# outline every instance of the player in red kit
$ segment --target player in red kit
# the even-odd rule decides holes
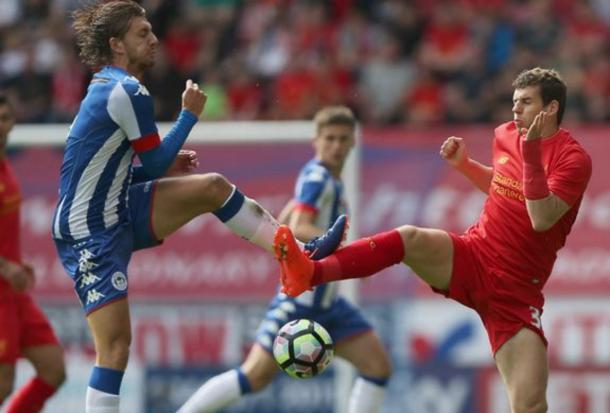
[[[18,357],[24,357],[32,364],[37,375],[14,394],[6,409],[6,413],[36,413],[41,411],[47,399],[51,397],[65,380],[65,371],[62,349],[47,319],[27,292],[33,285],[34,277],[33,268],[22,261],[19,231],[21,195],[16,178],[5,155],[8,135],[14,124],[13,112],[5,96],[0,95],[0,405],[12,393],[15,376],[15,365]]]
[[[543,413],[547,411],[546,391],[548,379],[547,344],[542,327],[543,296],[542,289],[551,273],[558,251],[564,244],[574,222],[592,171],[590,157],[567,130],[560,127],[566,104],[567,88],[559,74],[553,70],[537,68],[520,73],[513,84],[513,120],[496,128],[494,137],[492,166],[488,167],[469,158],[464,139],[450,136],[442,145],[440,154],[455,169],[461,173],[488,196],[479,220],[462,235],[407,225],[357,241],[318,262],[310,261],[295,245],[289,228],[282,226],[276,235],[275,247],[282,273],[283,290],[290,296],[295,296],[316,285],[344,279],[366,277],[394,264],[404,263],[434,290],[477,311],[487,331],[495,361],[507,391],[512,413]]]

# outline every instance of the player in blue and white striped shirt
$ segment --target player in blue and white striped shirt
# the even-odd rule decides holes
[[[209,380],[179,409],[178,413],[208,413],[217,412],[247,394],[260,391],[268,386],[278,371],[272,349],[274,339],[279,329],[286,323],[292,320],[302,318],[315,320],[327,329],[335,344],[335,354],[353,364],[359,374],[350,396],[347,413],[378,413],[381,409],[385,398],[387,381],[391,373],[390,360],[382,342],[360,311],[337,293],[337,284],[324,284],[293,298],[278,292],[272,300],[256,335],[256,341],[244,363],[238,368],[223,373]],[[340,176],[355,139],[356,120],[350,109],[340,106],[322,108],[315,116],[316,134],[312,141],[316,156],[302,168],[296,183],[294,198],[279,216],[289,215],[290,227],[299,239],[307,240],[320,235],[346,212],[344,189]]]
[[[197,166],[196,153],[180,150],[208,99],[190,79],[182,95],[182,111],[170,132],[161,140],[154,119],[153,99],[140,80],[145,71],[154,65],[158,41],[142,7],[130,0],[91,3],[74,12],[74,27],[82,61],[97,70],[68,135],[62,167],[59,200],[53,222],[53,236],[62,264],[74,282],[74,287],[86,312],[97,354],[86,397],[86,413],[118,413],[120,384],[127,364],[131,337],[128,301],[128,263],[133,251],[158,245],[162,240],[199,215],[212,212],[238,235],[273,253],[273,237],[279,224],[271,215],[219,174],[184,175]],[[328,254],[340,244],[346,226],[344,219],[324,237],[302,248]],[[133,163],[136,154],[143,165],[136,168]],[[168,176],[179,176],[172,179],[161,179]]]

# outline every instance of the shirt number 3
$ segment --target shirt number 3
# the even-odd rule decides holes
[[[534,326],[540,329],[542,328],[541,321],[541,317],[540,319],[541,314],[540,310],[532,306],[529,307],[529,308],[531,312],[531,318],[532,318],[530,323]]]

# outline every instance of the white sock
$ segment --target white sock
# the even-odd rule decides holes
[[[86,413],[119,413],[120,396],[100,391],[88,386],[86,396]]]
[[[212,378],[199,388],[176,413],[213,413],[235,402],[240,399],[242,395],[237,370],[231,370]]]
[[[381,410],[385,397],[387,391],[385,386],[381,386],[365,379],[361,377],[358,377],[352,390],[349,401],[348,413],[377,413]]]
[[[241,237],[261,247],[270,252],[273,252],[273,246],[274,236],[279,225],[278,221],[268,212],[252,199],[245,197],[244,202],[237,214],[235,215],[225,223],[231,230]],[[303,244],[297,241],[302,250]]]

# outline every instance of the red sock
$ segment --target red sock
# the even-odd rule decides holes
[[[42,409],[47,399],[48,399],[55,393],[57,389],[39,378],[35,377],[21,388],[11,399],[11,401],[7,408],[6,413],[39,413]]]
[[[400,234],[396,229],[388,232],[381,233],[369,238],[364,238],[354,242],[339,250],[332,255],[319,261],[314,261],[314,273],[312,279],[312,286],[340,280],[367,277],[402,261],[405,255],[403,242]]]

